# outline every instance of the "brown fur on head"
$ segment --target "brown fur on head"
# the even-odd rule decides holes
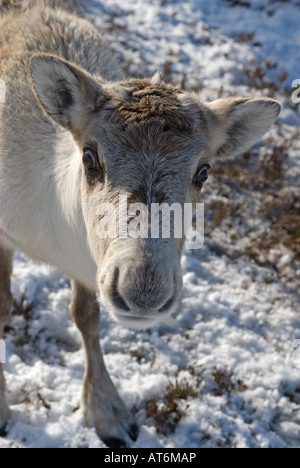
[[[158,78],[117,82],[105,82],[99,77],[95,78],[74,65],[51,56],[37,56],[32,59],[31,68],[33,86],[41,106],[47,114],[73,134],[81,150],[87,149],[95,155],[97,167],[91,172],[82,169],[82,199],[85,221],[92,251],[98,266],[98,281],[104,299],[112,313],[122,323],[140,328],[150,326],[170,314],[178,301],[182,285],[180,262],[184,239],[108,239],[102,240],[97,237],[97,225],[100,218],[98,208],[99,204],[110,203],[117,208],[120,194],[128,196],[130,203],[139,202],[149,207],[153,203],[179,204],[182,208],[185,203],[198,203],[201,189],[197,181],[197,174],[202,166],[232,157],[244,151],[261,138],[276,119],[280,110],[280,105],[271,99],[251,98],[238,98],[218,100],[207,104],[201,104],[195,95],[187,93],[163,82]]]
[[[142,155],[144,149],[147,153],[151,146],[155,147],[162,157],[170,158],[174,154],[174,150],[185,149],[190,145],[192,138],[199,136],[199,128],[205,129],[206,121],[204,115],[194,102],[190,105],[195,107],[193,116],[180,100],[184,95],[182,91],[175,87],[160,81],[156,77],[151,79],[133,80],[126,82],[122,82],[117,85],[117,92],[113,86],[110,92],[110,107],[107,111],[103,109],[111,134],[124,144],[127,151],[134,150]]]
[[[179,95],[183,94],[181,90],[158,80],[157,79],[150,79],[132,80],[121,84],[125,90],[124,94],[120,100],[115,100],[117,107],[116,112],[112,114],[112,122],[117,124],[120,123],[124,126],[130,122],[154,124],[161,123],[165,127],[179,131],[189,131],[194,126],[194,122],[189,117],[184,110],[178,99]],[[114,97],[112,94],[112,100],[114,103]]]

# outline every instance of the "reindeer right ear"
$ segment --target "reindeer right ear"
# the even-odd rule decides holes
[[[37,55],[32,57],[30,64],[30,71],[32,79],[33,90],[40,105],[47,115],[65,128],[75,133],[81,129],[88,113],[99,109],[105,100],[105,94],[99,82],[89,74],[75,65],[51,55]]]
[[[280,103],[274,100],[266,98],[248,98],[239,97],[235,98],[220,99],[205,105],[209,132],[210,154],[211,160],[214,161],[229,159],[248,150],[253,145],[258,142],[274,123],[278,117],[281,109]]]

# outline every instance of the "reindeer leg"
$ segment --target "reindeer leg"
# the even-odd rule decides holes
[[[98,303],[95,294],[75,281],[72,283],[73,297],[71,308],[71,313],[74,321],[81,333],[86,353],[86,368],[82,400],[84,414],[86,422],[89,427],[95,427],[98,435],[103,440],[105,444],[112,448],[128,447],[131,439],[135,441],[138,435],[138,429],[134,421],[132,416],[121,400],[109,376],[105,366],[100,345],[99,336],[99,326],[100,316]]]
[[[12,263],[13,253],[7,250],[0,245],[0,339],[3,339],[4,328],[9,321],[12,304],[12,296],[10,288],[10,278],[12,271]],[[10,417],[10,413],[6,399],[5,392],[6,388],[2,365],[0,362],[0,438],[5,432],[5,428],[7,421]]]

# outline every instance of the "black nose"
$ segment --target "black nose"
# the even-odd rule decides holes
[[[154,274],[151,279],[145,278],[140,272],[134,273],[125,271],[121,273],[120,268],[116,268],[114,272],[110,293],[110,300],[113,306],[118,310],[126,313],[130,312],[134,315],[139,312],[150,316],[159,313],[167,313],[176,302],[178,296],[174,292],[176,289],[175,284],[172,278],[172,274],[163,280],[161,276],[155,278]]]
[[[176,296],[172,296],[166,303],[163,307],[160,308],[158,312],[160,313],[167,312],[173,307],[177,299],[177,297]]]
[[[125,301],[119,292],[119,287],[118,287],[120,272],[119,268],[116,268],[114,273],[112,285],[111,296],[111,301],[114,306],[118,309],[129,312],[130,308]]]

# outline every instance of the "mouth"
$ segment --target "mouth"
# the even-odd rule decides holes
[[[126,326],[127,328],[131,328],[137,330],[146,330],[151,328],[160,323],[161,321],[159,316],[147,317],[140,317],[120,314],[116,312],[112,313],[114,320],[115,320],[122,325]]]
[[[169,326],[174,327],[176,323],[175,316],[178,309],[178,303],[174,303],[173,307],[167,311],[154,311],[150,314],[147,315],[138,310],[136,314],[135,311],[127,311],[121,310],[115,307],[104,297],[99,296],[100,302],[103,307],[107,311],[114,321],[127,328],[141,331],[150,329],[160,324],[165,324]]]

